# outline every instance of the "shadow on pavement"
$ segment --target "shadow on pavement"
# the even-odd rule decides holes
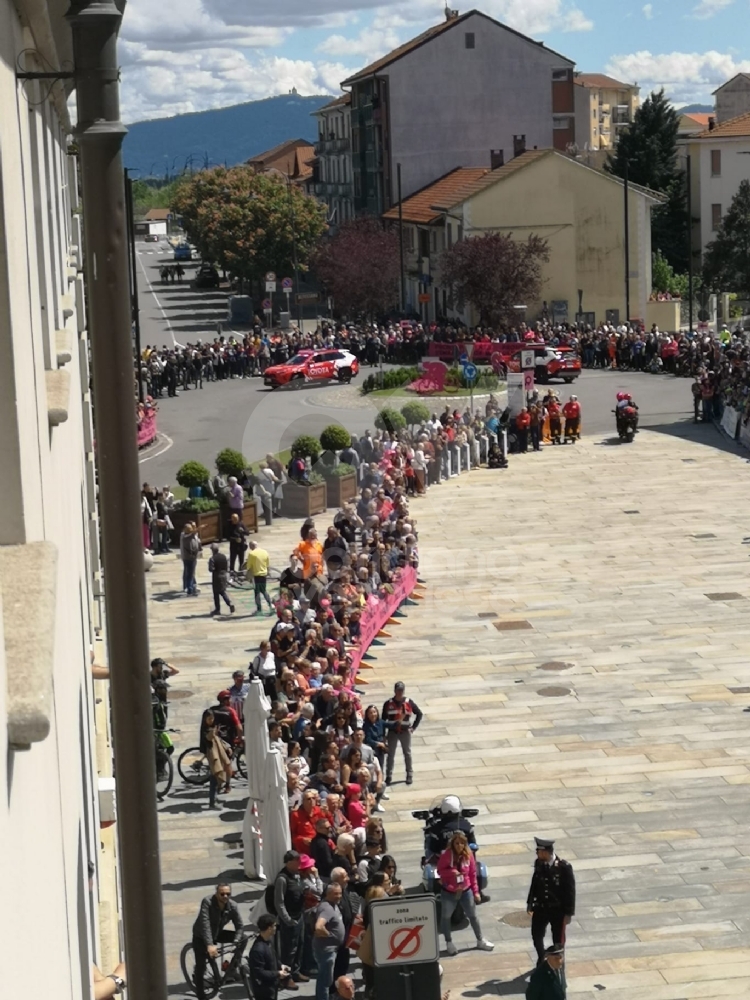
[[[525,996],[526,989],[527,985],[525,980],[530,973],[526,972],[521,974],[512,980],[505,982],[495,979],[486,981],[473,987],[472,989],[464,991],[460,996],[471,998],[477,998],[488,995],[501,996]]]
[[[695,423],[691,418],[667,424],[643,424],[641,429],[690,441],[736,455],[750,461],[750,454],[736,442],[729,440],[714,424]]]
[[[161,813],[197,813],[206,811],[206,807],[204,803],[188,802],[174,802],[169,805],[161,807],[157,810]],[[207,796],[205,801],[207,802]]]
[[[223,880],[230,882],[235,881],[245,881],[245,876],[244,871],[236,868],[228,868],[212,874],[199,878],[176,882],[162,884],[162,891],[179,892],[187,889],[198,888],[202,886],[215,886]]]

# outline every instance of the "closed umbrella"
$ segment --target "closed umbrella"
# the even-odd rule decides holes
[[[244,871],[249,878],[264,878],[264,861],[261,828],[259,820],[259,807],[266,791],[266,759],[269,753],[269,743],[267,722],[272,705],[265,694],[261,680],[252,679],[245,702],[245,755],[248,777],[248,802],[243,823]]]
[[[291,848],[291,840],[285,764],[282,756],[277,749],[268,753],[266,764],[266,791],[261,809],[260,822],[263,844],[263,861],[267,879],[273,879],[283,866],[285,853]]]

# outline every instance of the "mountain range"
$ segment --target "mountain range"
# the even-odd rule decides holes
[[[139,171],[140,178],[173,176],[192,166],[196,169],[217,165],[236,165],[290,138],[302,138],[314,142],[317,137],[317,125],[312,113],[332,99],[330,95],[304,97],[292,93],[223,108],[130,124],[123,148],[124,163],[129,169]]]

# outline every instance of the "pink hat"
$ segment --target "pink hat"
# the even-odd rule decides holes
[[[313,858],[306,854],[302,854],[300,858],[300,863],[299,867],[300,871],[304,871],[309,870],[315,867],[315,862]]]

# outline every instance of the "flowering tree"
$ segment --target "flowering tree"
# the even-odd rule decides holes
[[[295,241],[298,266],[304,272],[318,240],[326,228],[324,207],[279,175],[257,173],[245,164],[228,169],[220,167],[199,173],[182,181],[173,196],[172,209],[182,216],[186,230],[204,259],[211,260],[237,277],[257,281],[269,270],[288,275],[293,267]]]
[[[322,243],[312,262],[313,269],[329,293],[333,295],[337,310],[349,315],[363,314],[369,317],[386,312],[397,305],[399,297],[399,240],[395,230],[383,228],[379,221],[369,216],[345,222],[331,239]]]
[[[441,283],[451,286],[460,309],[467,300],[479,311],[481,324],[512,323],[516,315],[514,307],[539,298],[542,285],[542,264],[549,261],[549,247],[545,240],[533,233],[524,241],[515,241],[510,234],[489,233],[483,236],[468,238],[454,244],[443,253],[441,261]]]

